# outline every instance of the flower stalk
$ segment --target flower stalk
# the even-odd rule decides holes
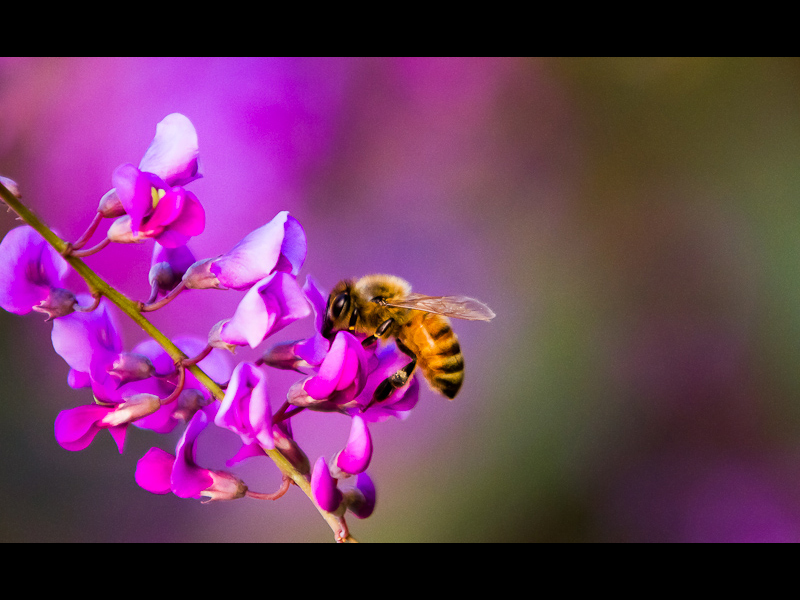
[[[177,365],[189,358],[166,336],[142,315],[142,304],[132,300],[114,288],[98,275],[74,252],[72,244],[62,239],[57,235],[9,189],[0,181],[0,196],[7,206],[15,212],[21,220],[39,233],[70,265],[85,281],[92,295],[98,300],[102,295],[114,304],[162,347]],[[314,504],[335,535],[337,541],[348,542],[356,541],[347,531],[343,518],[321,508],[314,499],[309,477],[299,472],[287,458],[276,448],[263,448],[266,453],[280,470],[284,477],[293,481]],[[213,396],[217,400],[221,401],[225,396],[224,390],[198,366],[190,361],[183,364]]]

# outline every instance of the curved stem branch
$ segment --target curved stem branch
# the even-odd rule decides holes
[[[75,251],[80,250],[88,241],[92,236],[96,230],[103,218],[101,213],[97,212],[87,229],[79,239],[72,243],[72,250]]]
[[[184,359],[181,363],[184,367],[188,367],[197,364],[205,358],[206,358],[213,348],[211,345],[207,345],[198,355],[192,358]]]
[[[141,303],[133,301],[108,284],[74,254],[68,254],[65,258],[86,282],[90,289],[106,297],[156,341],[176,363],[188,358],[175,344],[140,313]],[[319,507],[314,500],[309,476],[299,472],[278,449],[265,449],[266,453],[285,476],[289,477],[313,503],[329,526],[338,540],[352,542],[356,541],[348,534],[343,538],[341,533],[347,531],[343,519]],[[60,238],[29,209],[16,198],[13,193],[0,183],[0,196],[6,203],[22,220],[33,228],[62,255],[68,247],[68,243]],[[203,386],[218,400],[222,400],[225,394],[218,384],[195,364],[187,368]]]
[[[141,310],[143,312],[150,312],[161,308],[173,300],[184,290],[185,286],[184,282],[182,281],[174,288],[169,292],[170,293],[160,300],[142,305]]]
[[[80,250],[76,251],[73,246],[73,250],[66,255],[71,256],[75,258],[81,258],[89,256],[96,253],[100,251],[110,244],[110,238],[106,238],[97,245],[86,250]]]
[[[288,490],[292,482],[292,481],[289,477],[283,476],[280,488],[275,492],[270,494],[248,491],[246,492],[246,496],[257,499],[268,500],[276,500],[282,497]]]

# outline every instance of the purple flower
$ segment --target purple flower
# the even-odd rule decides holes
[[[238,306],[233,317],[220,327],[219,338],[228,345],[248,345],[255,349],[265,338],[282,329],[294,321],[307,316],[311,312],[305,297],[297,284],[294,276],[288,273],[278,271],[262,280],[248,291]]]
[[[306,282],[302,289],[315,314],[315,332],[312,337],[300,341],[278,344],[265,354],[262,360],[265,364],[282,369],[292,369],[297,370],[303,367],[315,367],[320,365],[330,349],[330,341],[322,335],[327,300],[311,277],[307,277]]]
[[[117,325],[108,308],[107,300],[103,299],[94,311],[73,313],[54,321],[51,337],[54,349],[65,360],[72,370],[84,375],[71,375],[72,379],[76,381],[87,382],[87,375],[90,380],[103,386],[109,378],[114,362],[119,356],[123,348]]]
[[[198,141],[196,131],[190,120],[180,113],[173,113],[164,118],[156,127],[156,134],[138,167],[137,171],[151,174],[167,187],[182,186],[202,176],[199,158]],[[112,188],[101,200],[98,210],[104,217],[113,218],[126,214],[126,209],[116,188]]]
[[[190,237],[198,235],[205,229],[205,212],[195,195],[180,186],[171,187],[159,177],[151,173],[139,170],[130,163],[126,163],[117,168],[112,177],[112,182],[126,214],[118,218],[109,229],[108,238],[112,241],[122,243],[134,243],[152,237],[163,246],[173,248],[186,244]]]
[[[78,451],[87,447],[102,429],[108,429],[118,447],[120,453],[122,453],[126,431],[129,423],[155,412],[160,406],[160,399],[156,396],[145,394],[136,394],[121,404],[109,406],[94,404],[80,406],[60,412],[55,421],[54,431],[57,442],[67,450]]]
[[[307,247],[305,233],[299,222],[286,211],[281,211],[272,221],[248,234],[227,253],[217,258],[199,261],[192,266],[183,278],[186,287],[192,289],[206,289],[210,288],[244,290],[249,288],[275,271],[280,271],[296,275],[305,260]]]
[[[207,497],[211,500],[224,500],[241,498],[245,496],[247,489],[243,482],[228,472],[210,470],[198,466],[196,462],[196,447],[198,435],[208,426],[209,416],[206,411],[213,415],[214,404],[207,408],[196,413],[189,423],[176,448],[176,456],[157,448],[152,448],[138,461],[135,476],[136,482],[147,491],[158,494],[165,494],[171,492],[180,497],[187,498]]]
[[[152,430],[158,433],[170,433],[180,421],[189,421],[196,411],[212,402],[213,397],[188,369],[185,373],[184,387],[176,402],[163,405],[153,414],[135,422],[138,427]],[[149,339],[135,346],[132,353],[145,357],[153,364],[155,376],[143,381],[133,382],[119,389],[124,392],[130,390],[153,393],[163,398],[169,396],[178,384],[179,376],[173,360],[155,340]],[[210,378],[219,383],[226,383],[231,375],[231,368],[226,353],[214,350],[197,364]],[[190,357],[198,355],[205,347],[205,342],[193,337],[176,337],[173,341],[180,350]]]
[[[381,383],[406,365],[409,360],[408,356],[398,351],[394,343],[390,343],[377,349],[371,362],[366,382],[362,391],[353,401],[345,407],[345,411],[352,416],[359,415],[363,417],[366,422],[381,422],[391,417],[405,419],[416,405],[419,398],[419,382],[416,376],[412,377],[406,385],[393,391],[389,398],[380,402],[372,403],[375,391]]]
[[[214,421],[216,425],[230,430],[238,434],[246,445],[258,444],[264,448],[275,448],[272,430],[272,415],[269,405],[266,375],[257,367],[251,363],[243,362],[235,367],[223,400]]]
[[[0,306],[10,312],[17,314],[26,314],[33,310],[48,314],[51,318],[64,316],[72,312],[76,297],[62,287],[69,268],[67,261],[30,226],[22,226],[9,231],[0,245]]]
[[[327,354],[317,369],[317,373],[293,385],[288,392],[288,400],[292,404],[322,411],[344,411],[363,390],[367,380],[368,366],[368,355],[358,339],[349,332],[341,331],[336,334]]]
[[[371,437],[366,422],[363,417],[357,415],[352,418],[351,429],[348,441],[344,449],[339,452],[333,459],[333,463],[341,473],[336,475],[343,477],[361,473],[366,470],[372,457],[373,449]]]

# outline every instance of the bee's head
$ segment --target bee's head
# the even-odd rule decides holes
[[[325,317],[322,330],[322,334],[325,338],[330,339],[335,331],[346,330],[354,327],[357,316],[351,292],[352,284],[350,281],[340,281],[333,289],[328,299]]]

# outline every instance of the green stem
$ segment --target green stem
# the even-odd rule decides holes
[[[92,292],[106,297],[135,322],[146,333],[159,343],[176,363],[188,357],[165,335],[141,315],[141,304],[133,301],[108,284],[79,258],[67,254],[66,260],[83,278]],[[0,182],[0,196],[12,210],[16,212],[20,219],[33,228],[52,246],[63,256],[68,250],[68,243],[60,238]],[[290,462],[276,449],[264,449],[268,455],[278,467],[282,473],[291,478],[295,483],[309,498],[329,525],[336,536],[344,529],[342,519],[320,508],[315,502],[308,477],[298,472]],[[186,367],[206,388],[218,400],[223,400],[225,393],[215,382],[196,365]],[[349,535],[344,541],[352,542],[356,541]]]

